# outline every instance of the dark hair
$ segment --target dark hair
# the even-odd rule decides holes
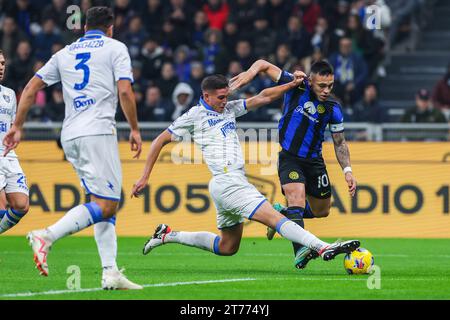
[[[317,74],[321,76],[333,75],[334,73],[334,71],[332,65],[328,62],[324,60],[323,60],[315,62],[311,67],[311,71],[309,71],[313,74]]]
[[[222,75],[218,74],[217,74],[206,77],[201,83],[201,87],[202,91],[207,91],[221,89],[228,87],[228,81],[226,77]]]
[[[4,57],[4,54],[2,50],[0,48],[0,55],[3,55]]]
[[[91,7],[87,12],[86,17],[86,27],[88,30],[99,29],[102,31],[106,32],[109,27],[113,25],[114,21],[114,16],[112,11],[110,8],[102,6]]]

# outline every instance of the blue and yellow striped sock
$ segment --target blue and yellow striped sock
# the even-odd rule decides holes
[[[23,213],[19,211],[17,211],[11,208],[7,209],[9,210],[4,210],[7,212],[4,212],[3,216],[0,221],[0,234],[8,230],[14,226],[24,217],[26,213]]]

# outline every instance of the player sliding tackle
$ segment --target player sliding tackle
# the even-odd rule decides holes
[[[180,117],[154,140],[150,148],[143,174],[133,187],[131,194],[137,197],[147,184],[154,165],[164,145],[172,141],[179,141],[190,135],[203,152],[203,156],[213,176],[209,184],[209,191],[217,209],[217,223],[220,230],[220,235],[209,232],[195,232],[173,231],[165,224],[158,225],[153,235],[146,243],[143,249],[143,254],[148,254],[152,249],[167,243],[178,243],[210,251],[218,255],[232,255],[237,252],[242,238],[244,218],[256,221],[273,228],[282,236],[294,242],[299,243],[317,252],[325,260],[331,260],[339,253],[348,253],[359,247],[359,241],[355,240],[330,244],[326,243],[276,211],[256,188],[247,181],[244,169],[244,161],[236,129],[236,118],[245,114],[249,111],[270,103],[281,97],[285,92],[299,86],[306,74],[300,72],[295,72],[291,82],[272,88],[266,89],[254,97],[244,100],[228,101],[229,90],[227,79],[221,75],[213,75],[205,78],[201,85],[203,95],[199,103]]]

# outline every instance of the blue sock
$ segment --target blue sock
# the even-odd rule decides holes
[[[15,209],[11,208],[7,210],[4,210],[2,217],[0,220],[0,234],[8,230],[14,226],[24,217],[26,213],[14,210]]]
[[[310,206],[308,202],[306,200],[306,206],[304,210],[303,217],[305,219],[311,219],[315,218],[315,217]]]

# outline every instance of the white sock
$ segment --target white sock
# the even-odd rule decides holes
[[[108,221],[102,221],[104,222],[99,222],[94,225],[94,234],[98,250],[101,260],[102,267],[105,269],[110,269],[117,270],[116,258],[117,256],[117,238],[116,234],[115,225]]]
[[[295,223],[287,218],[282,218],[277,224],[276,228],[279,234],[290,241],[298,243],[318,252],[324,247],[329,245],[329,244],[319,239],[315,236],[309,232],[305,230]]]
[[[103,219],[102,217],[101,210],[99,206],[93,202],[85,204],[76,206],[70,210],[59,220],[54,224],[46,229],[49,231],[49,232],[53,242],[68,235],[75,233],[82,230],[91,225],[101,221]]]
[[[209,232],[192,232],[176,231],[172,231],[165,236],[163,242],[166,243],[178,243],[189,246],[195,247],[218,254],[218,242],[221,238],[219,236],[213,233]]]

